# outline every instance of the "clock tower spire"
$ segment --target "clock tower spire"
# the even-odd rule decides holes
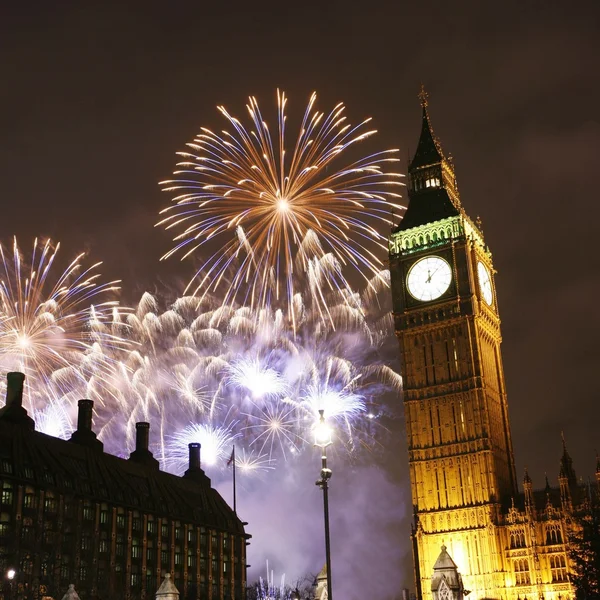
[[[408,169],[408,187],[410,202],[408,209],[398,229],[408,229],[444,218],[459,215],[462,211],[453,164],[450,159],[446,158],[439,142],[434,135],[428,111],[428,95],[423,86],[419,95],[422,108],[422,127],[417,149]]]
[[[453,165],[445,156],[433,132],[428,111],[427,96],[422,89],[420,96],[422,111],[422,128],[416,152],[409,166],[409,205],[401,224],[393,230],[390,239],[390,261],[395,329],[400,348],[414,523],[413,530],[418,596],[430,600],[430,580],[440,546],[445,545],[462,573],[466,588],[475,592],[474,598],[495,597],[505,582],[502,541],[499,532],[503,505],[508,505],[517,492],[516,479],[502,362],[500,321],[494,283],[492,257],[479,228],[467,215],[460,202]]]

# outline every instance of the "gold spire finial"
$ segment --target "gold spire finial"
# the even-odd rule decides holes
[[[421,88],[418,97],[420,101],[423,108],[426,108],[428,105],[428,93],[426,92],[424,84],[421,84]]]

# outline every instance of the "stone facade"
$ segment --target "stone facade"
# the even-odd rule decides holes
[[[413,546],[418,596],[431,600],[430,580],[441,546],[445,545],[461,573],[471,600],[483,598],[565,600],[574,595],[568,580],[568,550],[566,543],[573,516],[586,509],[591,491],[577,480],[571,459],[564,444],[558,486],[535,491],[527,474],[520,494],[516,478],[501,352],[501,332],[491,252],[485,241],[480,224],[473,222],[462,208],[453,166],[445,157],[431,127],[426,100],[423,95],[423,123],[419,145],[409,168],[409,207],[399,226],[391,232],[390,259],[395,327],[400,346],[414,523]],[[422,275],[411,280],[414,266],[420,263]],[[438,268],[447,275],[440,279]]]

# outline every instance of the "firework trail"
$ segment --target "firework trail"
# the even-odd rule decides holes
[[[101,263],[84,265],[84,254],[80,254],[62,271],[55,267],[60,244],[53,245],[51,241],[39,242],[36,238],[30,255],[23,255],[15,238],[12,244],[12,253],[0,243],[0,364],[3,371],[18,370],[26,374],[26,402],[45,429],[54,434],[65,435],[69,430],[69,407],[82,389],[93,388],[101,390],[103,396],[110,387],[109,380],[114,371],[113,357],[115,353],[128,348],[128,343],[123,337],[123,325],[114,294],[118,289],[118,281],[103,283],[97,270]]]
[[[328,115],[315,109],[316,93],[311,96],[296,140],[289,145],[286,130],[286,95],[278,91],[277,126],[272,133],[262,115],[255,97],[250,97],[247,107],[251,122],[249,130],[222,106],[219,110],[232,128],[217,134],[203,127],[186,151],[178,153],[183,160],[177,164],[173,179],[161,182],[164,191],[172,194],[172,204],[161,212],[166,215],[157,225],[176,231],[175,246],[163,258],[180,252],[182,259],[204,252],[200,266],[186,289],[199,296],[222,289],[224,305],[244,304],[254,309],[283,307],[295,328],[293,302],[299,287],[298,274],[307,273],[326,257],[330,256],[338,267],[324,283],[312,278],[321,296],[329,289],[349,289],[342,270],[349,264],[368,280],[382,270],[383,264],[376,254],[384,255],[386,239],[374,226],[383,222],[385,233],[390,229],[392,210],[403,210],[396,191],[401,184],[400,175],[383,171],[388,163],[397,161],[396,150],[382,151],[354,160],[349,157],[354,146],[377,132],[367,128],[370,118],[353,127],[346,119],[344,105],[340,102]],[[212,240],[218,249],[212,254],[203,247]]]
[[[135,438],[135,422],[144,420],[152,423],[155,455],[168,470],[179,473],[187,469],[188,443],[201,442],[204,464],[210,469],[222,468],[234,442],[242,451],[237,463],[246,474],[259,472],[312,446],[312,429],[321,408],[336,430],[336,437],[350,454],[373,443],[374,421],[385,408],[381,402],[381,393],[400,388],[400,378],[384,362],[379,348],[390,335],[392,324],[387,308],[365,303],[376,287],[385,288],[388,273],[377,274],[367,294],[354,294],[350,302],[346,291],[332,290],[327,298],[332,321],[324,321],[311,305],[311,295],[295,298],[296,324],[295,330],[281,311],[264,309],[251,311],[248,307],[232,308],[206,298],[182,297],[166,310],[161,310],[157,299],[145,293],[136,309],[126,316],[127,329],[133,349],[114,359],[119,368],[109,410],[98,410],[102,426],[100,436],[109,450],[122,452],[123,438],[131,449]]]

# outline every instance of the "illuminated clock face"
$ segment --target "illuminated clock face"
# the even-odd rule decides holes
[[[482,262],[478,262],[477,266],[479,283],[480,288],[482,296],[484,300],[487,304],[491,306],[493,301],[493,296],[491,279],[489,270],[487,268]]]
[[[422,301],[430,301],[438,298],[447,291],[452,280],[452,274],[450,266],[446,260],[436,256],[430,256],[418,260],[411,268],[408,273],[407,280],[408,289],[411,295],[416,299]]]

